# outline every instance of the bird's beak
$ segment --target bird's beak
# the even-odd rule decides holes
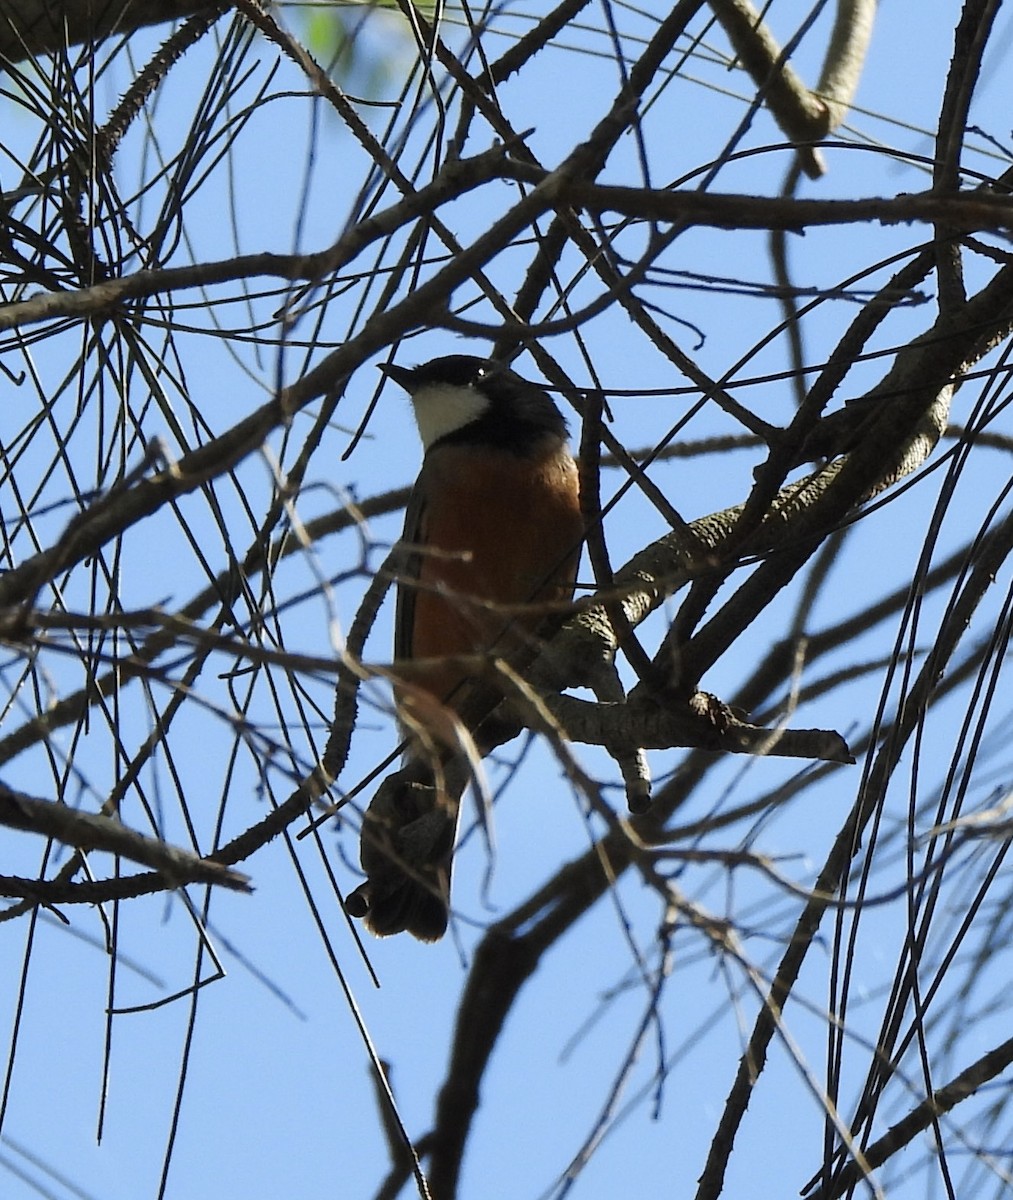
[[[380,364],[379,369],[381,373],[392,379],[410,394],[414,391],[416,372],[412,369],[395,364]]]

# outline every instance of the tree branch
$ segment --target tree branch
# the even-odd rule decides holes
[[[33,797],[0,784],[0,825],[49,837],[82,851],[103,851],[154,869],[162,879],[163,886],[178,887],[193,883],[209,883],[244,892],[250,892],[248,877],[221,864],[129,829],[114,818],[79,811],[68,806]],[[34,888],[34,898],[46,904],[46,880],[34,881],[18,881]],[[23,891],[8,890],[4,894],[24,895]]]

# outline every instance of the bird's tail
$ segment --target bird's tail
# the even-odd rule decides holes
[[[360,843],[360,860],[367,879],[346,898],[345,908],[353,917],[364,917],[368,928],[377,936],[388,936],[405,931],[424,941],[437,941],[446,931],[449,915],[450,875],[461,800],[430,784],[404,778],[404,771],[384,781],[365,813]]]

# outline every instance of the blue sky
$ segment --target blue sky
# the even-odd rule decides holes
[[[128,1200],[157,1195],[169,1136],[173,1138],[166,1197],[372,1196],[388,1165],[362,1035],[292,863],[296,857],[351,995],[379,1055],[393,1064],[393,1084],[407,1129],[417,1138],[429,1128],[468,963],[484,924],[511,908],[588,844],[588,822],[546,749],[536,746],[496,812],[494,874],[479,836],[471,836],[455,868],[456,936],[430,947],[402,938],[366,945],[377,988],[348,933],[313,842],[273,842],[248,863],[254,895],[213,894],[206,929],[227,974],[199,991],[178,1125],[170,1135],[191,1015],[190,998],[112,1018],[104,1132],[96,1145],[110,981],[102,918],[92,908],[1,927],[0,1031],[14,1027],[21,964],[31,943],[24,1008],[0,1145],[0,1193],[15,1200],[43,1195]],[[619,914],[649,954],[660,915],[658,899],[631,876],[592,911],[546,959],[512,1013],[485,1080],[460,1194],[485,1200],[548,1196],[594,1124],[647,1003]],[[647,1037],[609,1130],[573,1194],[691,1196],[757,1003],[742,964],[702,952],[700,939],[681,929],[662,1005],[663,1039]],[[284,62],[236,144],[193,201],[178,261],[327,246],[345,223],[366,161],[330,113],[306,100],[304,79]],[[267,812],[263,778],[230,719],[230,706],[251,686],[250,713],[278,743],[268,778],[276,798],[310,757],[293,683],[279,670],[250,685],[224,656],[212,660],[173,727],[175,756],[145,776],[170,834],[184,837],[175,781],[208,845],[221,812],[225,839]],[[881,147],[929,156],[958,6],[946,0],[913,22],[911,5],[883,4],[855,110],[810,195],[841,198],[922,190],[926,172]],[[197,418],[173,382],[145,409],[143,378],[132,376],[127,408],[178,453],[173,421],[193,440],[201,420],[222,431],[356,329],[359,285],[332,298],[319,334],[310,314],[295,325],[283,352],[240,335],[218,342],[200,331],[270,322],[280,295],[244,296],[212,312],[195,289],[173,315],[196,329],[164,364],[184,381]],[[742,1129],[725,1194],[736,1197],[796,1190],[817,1167],[822,1116],[804,1072],[821,1079],[830,943],[810,953],[789,1025],[799,1053],[778,1042]],[[296,504],[304,522],[349,497],[362,499],[411,482],[421,457],[406,399],[387,385],[363,440],[342,459],[380,379],[370,363],[354,376]],[[551,165],[595,125],[617,85],[597,6],[529,74],[501,88],[500,103],[543,162]],[[717,32],[657,101],[647,124],[655,183],[665,183],[710,160],[742,117],[750,82],[719,64],[726,43]],[[291,558],[275,573],[276,601],[301,596],[316,577],[349,574],[328,595],[294,603],[279,616],[287,649],[326,656],[352,619],[366,580],[400,530],[397,512]],[[711,290],[658,291],[673,335],[716,377],[747,355],[738,377],[772,376],[789,365],[785,338],[749,353],[782,318],[774,301]],[[652,445],[696,400],[614,309],[587,327],[596,371],[613,396],[616,434],[629,446]],[[119,908],[115,1008],[152,1004],[192,986],[198,942],[195,918],[178,898],[154,897]],[[944,477],[938,470],[893,502],[847,545],[812,619],[815,630],[835,620],[872,574],[875,595],[909,581]],[[859,783],[861,767],[834,772],[815,794],[734,831],[720,845],[787,855],[782,870],[805,885],[822,860]],[[685,895],[717,916],[738,915],[747,959],[762,973],[775,965],[799,900],[762,879],[713,865],[681,874]],[[126,607],[180,604],[206,582],[181,523],[158,519],[135,529],[122,546],[119,584]],[[823,289],[929,235],[917,227],[836,227],[789,239],[798,284]],[[122,195],[183,137],[216,52],[214,38],[191,50],[158,99],[151,141],[132,131],[117,170]],[[848,1099],[867,1065],[858,1038],[875,1036],[884,988],[907,931],[902,906],[885,904],[865,926],[851,1012],[856,1039],[841,1094]],[[253,537],[240,489],[259,518],[273,485],[270,456],[255,455],[216,488],[221,527],[198,496],[180,510],[215,570],[225,565],[222,526],[241,552]],[[746,496],[758,451],[661,463],[654,477],[687,519],[726,507]],[[766,236],[696,229],[676,242],[671,270],[769,281]],[[763,794],[801,764],[733,759],[717,764],[685,820]],[[718,190],[775,194],[789,156],[774,125],[761,113],[743,146],[773,148],[722,170]],[[72,756],[84,804],[100,801],[122,768],[103,721],[96,719],[79,745],[57,735],[55,759]],[[979,523],[1010,474],[997,452],[961,477],[939,556]],[[717,695],[730,696],[792,615],[785,598],[703,680]],[[1013,24],[1002,16],[972,118],[1000,141],[1010,139],[1010,75],[999,66]],[[392,750],[396,738],[385,692],[371,687],[343,787]],[[849,730],[877,703],[878,676],[809,704],[792,723]],[[606,532],[616,564],[666,528],[655,510],[633,497],[618,506]],[[805,323],[807,362],[822,363],[856,310],[842,299],[824,304]],[[170,693],[155,683],[150,698],[125,689],[118,718],[124,746],[136,750]],[[80,350],[80,329],[33,352],[3,344],[12,370],[35,362],[43,389]],[[25,108],[5,100],[10,112],[0,183],[8,189],[39,132]],[[384,21],[367,38],[393,96],[415,53]],[[953,752],[955,708],[944,708],[917,761],[921,779],[934,780]],[[355,830],[324,827],[321,843],[342,887],[354,887]],[[49,796],[58,770],[40,754],[10,763],[4,781]],[[780,379],[741,391],[765,420],[784,424],[794,407]],[[486,193],[450,207],[447,218],[465,243],[491,221]],[[232,104],[239,115],[274,66],[275,50],[261,40],[243,61],[253,71]],[[402,363],[466,348],[454,335],[430,329],[397,350]],[[874,344],[884,350],[932,322],[928,304],[898,313]],[[37,872],[40,846],[26,835],[4,834],[7,874]],[[315,410],[299,414],[269,450],[290,471]],[[109,432],[87,404],[72,447],[86,464]],[[804,78],[815,78],[829,23],[824,13],[795,59]],[[686,426],[686,439],[740,431],[710,404]],[[20,430],[39,402],[32,386],[0,382]],[[123,56],[96,87],[96,103],[113,104],[130,78]],[[578,383],[591,382],[573,339],[560,336],[550,347]],[[487,44],[495,56],[528,13],[506,5]],[[628,138],[603,178],[635,182],[636,146]],[[810,6],[777,0],[770,18],[785,39]],[[652,19],[633,9],[614,10],[631,48]],[[54,653],[46,664],[58,692],[75,687],[74,665]],[[526,260],[522,253],[495,264],[495,279],[509,295]],[[996,175],[1006,164],[979,139],[966,165]],[[368,644],[374,662],[389,656],[390,603]],[[873,360],[848,379],[848,397],[879,378],[884,366]],[[856,657],[883,653],[892,639],[880,629],[852,647]],[[83,572],[67,583],[71,606],[87,603],[89,578]],[[331,681],[304,681],[309,696],[327,713]],[[581,761],[614,783],[609,760],[581,751]],[[654,1078],[660,1056],[670,1068],[654,1117]],[[653,756],[657,778],[679,767],[680,753]],[[134,39],[134,61],[144,63],[159,34]],[[64,391],[54,420],[69,423],[75,388]],[[67,478],[57,473],[43,497],[67,497]],[[962,391],[954,418],[964,420],[978,392]],[[47,463],[53,446],[40,436],[27,449]],[[59,510],[38,525],[52,537],[66,520]],[[886,822],[902,827],[907,803],[900,795]],[[151,222],[158,189],[134,211]],[[671,605],[643,631],[651,646]],[[102,396],[106,423],[117,411],[112,388]],[[943,605],[928,602],[924,639]],[[967,1058],[998,1038],[970,1039]],[[0,736],[24,718],[16,703]],[[1002,986],[985,969],[980,987]]]

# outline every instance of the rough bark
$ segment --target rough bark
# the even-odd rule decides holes
[[[214,10],[219,4],[206,0],[58,0],[6,0],[0,8],[0,66],[5,62],[14,63],[49,54],[61,48],[128,34],[139,28]]]

